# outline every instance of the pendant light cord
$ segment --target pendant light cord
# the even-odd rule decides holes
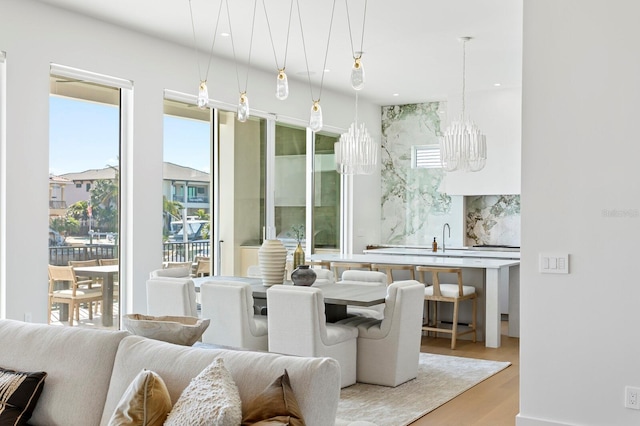
[[[349,33],[350,40],[353,59],[356,60],[361,58],[363,53],[363,45],[364,37],[367,6],[367,0],[365,0],[364,7],[363,19],[361,40],[359,53],[356,56],[356,52],[354,49],[352,32],[351,28],[351,24],[349,11],[348,0],[345,0],[346,9]]]
[[[465,75],[466,77],[466,45],[467,39],[463,39],[462,42],[463,46],[462,69],[462,115],[461,119],[464,123],[465,111],[465,98],[466,80]]]
[[[302,40],[303,48],[304,53],[308,79],[312,102],[316,102],[313,96],[312,84],[311,83],[311,78],[308,61],[305,41],[304,40],[304,36],[303,27],[300,9],[299,4],[299,0],[296,0],[301,31]],[[326,48],[321,80],[320,84],[319,95],[317,101],[318,103],[321,97],[328,53],[330,43],[331,33],[334,15],[336,0],[334,0],[333,3],[330,22],[329,31]]]
[[[193,15],[191,0],[189,0],[189,6],[192,28],[194,47],[194,52],[195,54],[199,77],[201,81],[207,81],[208,75],[210,68],[213,50],[216,38],[222,4],[222,0],[220,0],[220,4],[218,13],[218,17],[216,21],[216,25],[212,42],[209,54],[209,59],[206,72],[203,79],[202,75],[198,53],[194,20]]]
[[[288,24],[286,41],[284,58],[284,62],[282,68],[279,67],[275,46],[275,44],[273,40],[272,33],[266,7],[265,0],[262,1],[267,24],[269,34],[274,55],[276,66],[278,70],[283,69],[283,71],[286,67],[289,39],[291,24],[293,5],[293,0],[291,0],[290,6],[290,10]]]
[[[251,57],[253,38],[254,31],[255,25],[255,20],[257,5],[257,0],[254,0],[254,6],[251,31],[249,51],[245,83],[244,87],[244,91],[241,89],[240,84],[239,69],[235,51],[234,39],[232,31],[231,21],[229,8],[228,4],[228,0],[225,0],[226,7],[230,34],[233,54],[236,71],[237,80],[238,88],[239,93],[246,93],[248,85],[249,72],[251,61]]]

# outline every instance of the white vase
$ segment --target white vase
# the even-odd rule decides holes
[[[264,286],[271,286],[277,284],[283,284],[285,277],[285,273],[287,250],[279,239],[268,239],[263,242],[261,247],[258,251],[258,255],[259,265],[263,283]]]

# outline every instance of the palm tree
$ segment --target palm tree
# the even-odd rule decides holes
[[[163,219],[164,223],[163,230],[163,235],[168,237],[170,230],[170,225],[172,220],[182,220],[182,212],[183,208],[182,204],[176,201],[169,201],[166,196],[163,196]]]

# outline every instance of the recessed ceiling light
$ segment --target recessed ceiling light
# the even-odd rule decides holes
[[[495,88],[496,87],[500,87],[501,85],[501,83],[494,83]]]
[[[225,37],[229,37],[230,35],[230,33],[224,32],[220,33],[220,36]]]
[[[331,70],[329,69],[324,69],[325,74],[326,73],[331,72]]]
[[[393,93],[393,95],[391,96],[398,97],[399,95],[399,93]]]

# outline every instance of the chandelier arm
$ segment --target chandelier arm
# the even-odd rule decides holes
[[[466,44],[467,40],[463,39],[463,43],[462,73],[462,120],[464,120],[465,114],[465,103],[466,75]]]

